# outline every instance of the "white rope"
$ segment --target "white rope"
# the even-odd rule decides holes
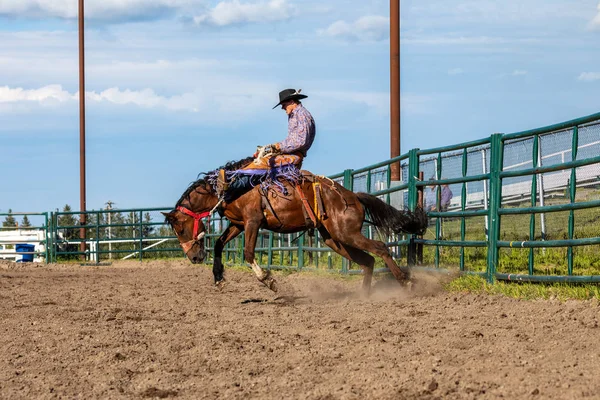
[[[217,209],[221,204],[224,201],[222,197],[215,206],[210,212],[210,215],[212,215]]]

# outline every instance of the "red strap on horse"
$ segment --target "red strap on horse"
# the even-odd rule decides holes
[[[202,213],[195,213],[188,209],[184,207],[178,205],[177,210],[193,218],[194,218],[193,239],[197,238],[198,233],[199,221],[203,218],[209,216],[210,216],[211,212],[207,211]]]

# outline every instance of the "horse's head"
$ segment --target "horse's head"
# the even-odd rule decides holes
[[[205,259],[206,255],[204,244],[205,227],[201,220],[203,218],[209,216],[211,212],[206,210],[212,210],[218,202],[218,198],[213,188],[203,179],[199,179],[191,184],[183,194],[177,203],[175,209],[168,213],[161,213],[166,217],[166,221],[170,224],[176,234],[185,254],[192,263],[200,263]],[[204,210],[204,212],[197,213],[192,210]]]
[[[180,206],[168,213],[162,213],[173,229],[177,237],[184,252],[190,261],[195,264],[200,263],[206,258],[206,252],[203,239],[206,232],[205,227],[201,219],[209,215],[209,213],[196,214],[186,208]]]

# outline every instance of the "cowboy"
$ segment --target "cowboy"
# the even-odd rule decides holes
[[[303,160],[312,144],[314,140],[316,132],[314,119],[310,113],[302,104],[300,100],[308,97],[300,92],[302,90],[286,89],[279,93],[279,103],[274,106],[273,109],[279,106],[284,110],[288,116],[288,136],[282,141],[264,147],[262,152],[271,153],[276,155],[275,160],[271,157],[270,165],[293,164],[300,168]],[[277,154],[289,156],[277,161]],[[260,155],[261,148],[254,155],[255,158]]]
[[[274,109],[279,106],[284,110],[288,116],[288,135],[283,141],[265,146],[259,146],[253,156],[255,160],[241,170],[258,170],[262,169],[266,170],[276,167],[281,167],[285,165],[293,165],[300,169],[303,161],[314,140],[316,132],[314,119],[310,113],[302,104],[300,100],[309,97],[301,93],[301,89],[297,90],[293,89],[284,89],[279,94],[279,102],[272,108]],[[218,181],[223,182],[221,190],[217,190],[222,193],[227,190],[228,184],[227,184],[224,170],[220,170]]]

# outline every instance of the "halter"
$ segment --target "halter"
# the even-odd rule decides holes
[[[208,211],[201,213],[195,213],[188,209],[178,205],[177,210],[193,218],[194,218],[194,225],[192,239],[184,243],[180,243],[182,248],[186,254],[192,248],[193,244],[202,239],[205,233],[205,232],[198,233],[199,227],[199,223],[202,218],[212,215],[212,211]]]

